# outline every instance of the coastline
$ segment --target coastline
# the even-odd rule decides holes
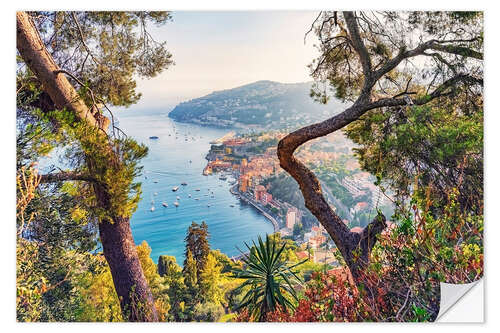
[[[252,200],[250,200],[243,195],[236,189],[238,185],[236,184],[230,188],[230,190],[231,194],[239,196],[239,199],[244,201],[250,204],[255,208],[265,217],[272,223],[274,228],[274,233],[279,232],[279,225],[275,218],[270,215],[266,212],[260,207],[255,204]]]

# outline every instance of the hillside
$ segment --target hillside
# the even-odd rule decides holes
[[[289,126],[302,125],[318,121],[340,111],[342,104],[334,99],[327,105],[323,105],[313,102],[309,95],[312,82],[288,84],[270,81],[258,81],[240,87],[214,92],[206,96],[190,100],[179,104],[169,113],[169,117],[178,121],[195,123],[215,126],[248,128],[246,127],[271,128],[281,128]]]

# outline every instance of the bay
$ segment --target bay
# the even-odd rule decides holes
[[[152,249],[151,257],[156,263],[160,255],[173,255],[181,266],[184,259],[185,238],[188,228],[192,221],[207,223],[210,236],[211,249],[218,249],[229,256],[240,254],[237,247],[245,251],[244,241],[249,243],[260,235],[273,233],[272,224],[253,207],[241,201],[229,192],[230,185],[227,181],[221,180],[217,175],[203,176],[202,171],[207,162],[205,157],[210,147],[210,142],[227,134],[227,130],[174,122],[163,114],[133,114],[129,111],[124,111],[119,119],[119,127],[128,135],[149,147],[148,156],[141,161],[143,168],[143,175],[136,180],[142,182],[142,194],[137,211],[132,215],[131,224],[134,241],[138,244],[145,240]],[[180,188],[175,192],[171,189],[176,186]],[[163,201],[168,205],[167,209],[162,206]],[[174,206],[175,201],[179,201],[179,207]],[[159,139],[148,139],[156,135]],[[180,184],[186,182],[186,187]]]

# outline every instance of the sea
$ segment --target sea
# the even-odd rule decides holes
[[[136,181],[142,182],[142,195],[138,207],[131,220],[132,233],[136,244],[146,241],[152,249],[151,256],[156,263],[160,255],[170,255],[175,257],[179,266],[184,262],[185,239],[188,228],[193,221],[199,223],[206,221],[210,237],[209,242],[212,249],[218,249],[230,257],[241,253],[239,249],[246,251],[245,242],[249,244],[259,236],[273,233],[273,225],[252,206],[245,203],[230,193],[231,185],[228,180],[221,180],[217,174],[206,176],[201,174],[207,162],[205,158],[211,146],[210,142],[227,134],[230,130],[199,126],[192,124],[178,123],[167,117],[166,113],[137,113],[126,111],[119,118],[119,126],[124,132],[149,148],[148,156],[142,160],[143,173]],[[178,191],[172,191],[173,187],[178,187]],[[165,203],[169,206],[165,208],[161,203]],[[158,139],[149,139],[156,135]],[[173,202],[179,203],[177,208]],[[181,185],[184,181],[188,185]]]

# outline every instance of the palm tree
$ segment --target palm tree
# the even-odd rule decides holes
[[[258,238],[258,246],[252,241],[253,245],[252,249],[245,243],[249,251],[249,255],[243,257],[244,267],[233,269],[233,277],[247,280],[236,289],[237,293],[249,285],[250,288],[243,298],[236,310],[247,307],[250,315],[259,321],[265,321],[267,313],[275,311],[278,305],[285,309],[296,307],[292,302],[292,298],[298,301],[294,287],[298,284],[302,283],[300,279],[292,269],[306,261],[306,260],[290,266],[281,256],[285,247],[285,243],[278,249],[279,246],[267,234],[265,244],[260,236]]]

